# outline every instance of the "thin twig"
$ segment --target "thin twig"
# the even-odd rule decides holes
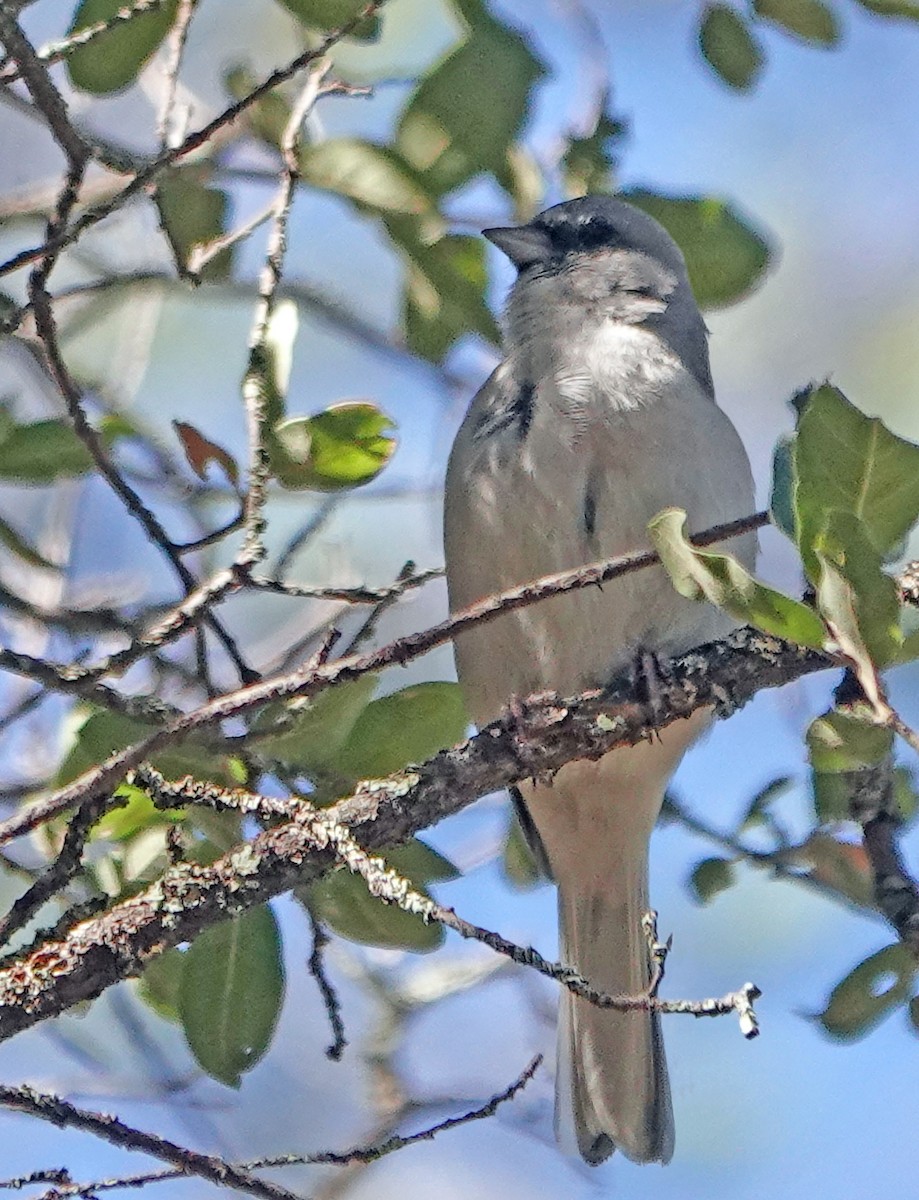
[[[657,564],[660,560],[654,551],[641,551],[549,576],[479,601],[431,628],[404,637],[361,655],[352,655],[318,667],[310,663],[282,677],[266,680],[223,696],[171,722],[147,738],[116,753],[62,789],[0,825],[0,845],[28,831],[61,812],[116,785],[125,773],[164,746],[178,742],[197,730],[252,712],[270,702],[314,696],[330,687],[394,665],[404,665],[474,626],[494,619],[502,613],[521,608],[553,596],[611,580]],[[759,644],[770,647],[771,663],[761,663],[763,677],[776,676],[769,668],[782,663],[782,681],[835,663],[831,656],[796,648],[764,635]],[[697,545],[710,545],[767,523],[768,515],[761,513],[709,529],[693,538]],[[790,661],[795,664],[788,675]],[[733,645],[730,638],[723,645]]]
[[[323,1001],[331,1028],[333,1040],[326,1050],[327,1057],[334,1061],[339,1061],[348,1043],[341,1013],[341,1006],[337,993],[328,978],[325,966],[324,950],[331,940],[329,935],[313,912],[308,910],[313,942],[312,950],[308,962],[308,968],[316,983]]]
[[[0,1084],[0,1106],[50,1122],[60,1128],[78,1129],[95,1135],[123,1149],[140,1152],[174,1165],[178,1176],[201,1178],[219,1186],[229,1187],[264,1200],[301,1200],[296,1194],[281,1186],[253,1176],[249,1171],[235,1166],[216,1156],[200,1154],[156,1135],[131,1127],[113,1116],[82,1109],[52,1094],[40,1092],[28,1086],[14,1087]]]
[[[372,1163],[388,1155],[425,1141],[431,1141],[440,1134],[470,1123],[492,1117],[501,1105],[513,1099],[531,1080],[542,1062],[542,1055],[537,1055],[509,1086],[480,1106],[408,1135],[393,1135],[371,1146],[355,1147],[347,1151],[281,1155],[253,1160],[233,1167],[226,1164],[232,1170],[249,1172],[261,1169],[274,1169],[286,1166],[311,1165],[347,1166],[358,1163]],[[54,1185],[54,1190],[37,1200],[89,1199],[97,1193],[129,1187],[137,1188],[182,1177],[190,1172],[177,1169],[103,1179],[82,1185],[73,1182],[68,1172],[62,1169],[34,1173],[30,1176],[0,1182],[0,1188],[21,1188],[32,1184],[48,1182]]]
[[[230,105],[200,129],[188,134],[179,145],[163,152],[133,175],[127,184],[113,195],[84,212],[65,229],[40,245],[19,252],[0,266],[0,276],[4,276],[29,264],[47,253],[58,252],[75,241],[87,230],[124,206],[129,200],[143,192],[163,171],[189,154],[207,144],[215,135],[235,121],[251,107],[276,87],[290,79],[311,63],[323,58],[331,47],[350,34],[359,23],[380,10],[386,0],[371,0],[368,4],[348,22],[324,36],[316,47],[303,51],[284,66],[273,71],[266,79],[237,101]]]

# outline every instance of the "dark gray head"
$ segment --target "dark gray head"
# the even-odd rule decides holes
[[[649,215],[621,200],[602,195],[589,195],[553,206],[520,227],[487,229],[482,232],[518,267],[518,277],[509,302],[509,331],[513,339],[545,336],[544,321],[560,322],[563,308],[583,319],[608,320],[649,329],[670,347],[706,391],[713,393],[705,325],[691,291],[682,252],[664,228]]]
[[[614,250],[635,252],[662,267],[669,273],[685,279],[685,263],[681,252],[671,237],[655,219],[625,202],[606,195],[590,195],[561,203],[542,212],[528,224],[517,227],[486,229],[482,233],[508,256],[521,273],[531,269],[549,271],[562,269],[573,257]]]

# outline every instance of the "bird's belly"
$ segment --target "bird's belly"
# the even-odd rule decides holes
[[[448,522],[451,606],[454,611],[486,596],[546,575],[648,547],[647,522],[664,507],[675,504],[688,510],[691,526],[697,530],[751,512],[752,494],[746,457],[735,431],[713,403],[706,401],[705,416],[717,414],[730,436],[719,438],[728,460],[714,456],[723,494],[699,469],[714,457],[686,421],[655,413],[623,414],[618,422],[597,422],[566,444],[532,429],[520,453],[501,462],[498,455],[482,456]],[[511,698],[549,689],[565,695],[604,683],[633,660],[638,650],[652,650],[667,657],[727,633],[735,623],[712,607],[681,598],[659,566],[539,602],[467,631],[456,640],[457,663],[474,719],[479,723],[492,719]],[[755,547],[749,538],[738,547],[743,558],[750,562]]]

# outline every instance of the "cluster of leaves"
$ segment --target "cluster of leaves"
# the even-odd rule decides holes
[[[262,713],[246,743],[245,754],[229,753],[219,744],[191,743],[159,755],[151,764],[170,780],[190,776],[225,787],[240,786],[271,774],[322,806],[352,791],[358,780],[386,776],[461,740],[467,723],[457,684],[446,682],[417,684],[374,700],[378,679],[368,676],[321,694],[315,701],[299,701]],[[256,1064],[269,1046],[285,993],[281,932],[272,910],[266,906],[201,934],[187,950],[174,950],[157,960],[145,976],[141,994],[162,1015],[180,1024],[199,1063],[211,1076],[236,1087],[243,1072]],[[122,805],[110,811],[93,830],[94,847],[85,878],[93,893],[121,900],[161,876],[177,843],[185,860],[209,863],[245,838],[239,816],[200,808],[162,811],[141,788],[124,783],[115,795]],[[311,888],[296,890],[296,899],[320,921],[348,940],[394,949],[430,951],[442,944],[443,929],[372,897],[361,879],[341,869]],[[93,765],[151,732],[151,727],[113,712],[85,710],[55,782],[62,786]],[[386,861],[423,893],[427,884],[456,877],[454,865],[418,838],[389,852]],[[47,831],[49,852],[59,850],[62,825]]]
[[[552,180],[520,141],[535,90],[547,71],[524,37],[491,14],[483,0],[451,0],[464,37],[421,77],[398,114],[391,140],[385,144],[355,137],[331,138],[302,148],[299,165],[304,184],[347,198],[359,214],[379,220],[405,267],[400,323],[406,346],[418,355],[440,363],[458,339],[474,333],[497,345],[500,333],[487,301],[486,247],[481,238],[450,233],[445,205],[469,183],[489,174],[505,192],[518,220],[536,212]],[[721,199],[636,191],[628,197],[662,221],[686,252],[696,295],[704,308],[735,302],[755,285],[767,265],[770,249],[762,236]],[[211,183],[209,170],[199,162],[165,171],[155,192],[162,223],[181,268],[195,272],[196,251],[226,234],[230,207],[225,191]],[[101,34],[67,57],[72,84],[97,95],[131,85],[167,34],[175,2],[171,0]],[[614,188],[613,147],[623,127],[605,107],[590,131],[568,135],[559,157],[560,179],[569,195]],[[361,6],[354,0],[278,0],[304,23],[305,37],[353,17]],[[291,107],[282,89],[264,98],[249,115],[249,129],[266,145],[277,152]],[[114,16],[122,0],[82,0],[73,23],[74,31]],[[230,247],[207,261],[199,277],[217,282],[233,271],[233,251]],[[227,90],[236,98],[250,90],[254,79],[242,65],[226,73]],[[386,9],[354,35],[374,37],[385,35]]]
[[[724,83],[737,90],[748,90],[758,82],[765,65],[765,51],[759,30],[762,24],[770,25],[797,40],[818,48],[832,48],[840,42],[842,30],[835,8],[823,0],[749,0],[736,6],[719,1],[706,5],[701,15],[698,33],[699,48],[705,60]],[[861,8],[877,15],[919,21],[919,4],[914,0],[852,0]]]
[[[652,521],[649,532],[679,593],[717,604],[740,621],[797,644],[840,654],[858,682],[859,699],[839,702],[811,723],[807,736],[816,831],[801,844],[791,844],[772,814],[772,805],[790,781],[778,780],[753,800],[733,836],[738,839],[753,826],[766,826],[773,838],[768,861],[803,871],[857,905],[872,906],[872,886],[865,851],[833,833],[850,818],[850,802],[866,770],[891,764],[894,738],[880,671],[919,657],[914,611],[901,603],[897,583],[883,565],[899,553],[919,517],[919,447],[893,434],[879,419],[866,417],[835,388],[825,383],[795,397],[796,431],[776,451],[771,509],[774,522],[796,543],[814,602],[799,601],[757,580],[731,555],[693,548],[685,534],[685,512],[667,509]],[[835,989],[821,1020],[826,1031],[841,1038],[859,1036],[908,995],[917,966],[906,948],[894,945],[863,963]],[[690,885],[700,900],[707,900],[734,882],[730,858],[706,858],[694,870]],[[913,818],[917,799],[904,771],[896,772],[896,799],[904,822]],[[878,990],[878,979],[895,970],[897,985]]]

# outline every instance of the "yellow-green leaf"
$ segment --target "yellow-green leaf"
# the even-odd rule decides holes
[[[689,881],[690,888],[698,903],[707,904],[721,892],[729,888],[734,882],[734,865],[728,860],[717,857],[710,857],[699,862],[691,873]]]
[[[739,621],[754,625],[768,633],[811,648],[822,648],[826,637],[823,621],[808,606],[758,581],[732,556],[695,549],[685,535],[686,512],[670,507],[653,518],[648,527],[652,542],[678,592],[690,599],[706,600],[722,608]]]
[[[337,404],[312,417],[294,417],[278,423],[274,428],[269,447],[273,474],[285,488],[331,491],[363,485],[370,481],[386,466],[396,449],[396,440],[386,434],[395,425],[377,406],[369,402],[351,401]]]

